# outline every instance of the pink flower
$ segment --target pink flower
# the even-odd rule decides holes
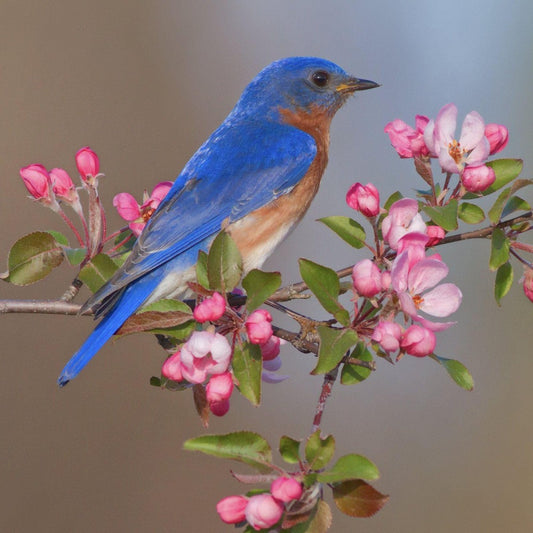
[[[163,376],[174,381],[182,381],[183,379],[180,351],[179,350],[166,359],[162,366],[161,372]]]
[[[211,412],[217,416],[223,416],[229,409],[229,399],[233,391],[234,386],[232,374],[229,372],[224,372],[224,373],[212,376],[206,386],[206,396]]]
[[[435,120],[429,122],[424,132],[424,140],[429,149],[431,154],[438,157],[441,166],[446,172],[457,173],[461,174],[466,164],[475,165],[484,162],[489,154],[489,142],[485,136],[485,127],[483,119],[477,112],[473,111],[466,115],[462,127],[461,133],[458,142],[455,138],[455,134],[457,119],[457,107],[453,104],[447,104],[441,108]]]
[[[266,341],[268,342],[261,344],[260,343],[260,347],[263,361],[267,361],[271,360],[275,358],[279,355],[280,351],[281,339],[273,335]]]
[[[426,234],[416,232],[412,232],[404,235],[398,242],[397,253],[400,254],[406,250],[409,260],[409,268],[419,261],[425,258],[426,248],[429,238]]]
[[[245,510],[245,517],[249,524],[256,530],[266,529],[275,525],[282,517],[284,509],[283,503],[274,498],[270,493],[262,493],[250,497]]]
[[[429,355],[434,351],[436,344],[436,338],[434,332],[419,325],[411,325],[404,333],[401,340],[401,348],[410,355],[418,357],[423,357]]]
[[[269,312],[263,309],[258,309],[251,313],[246,320],[245,325],[249,341],[254,344],[264,344],[269,340],[273,333],[272,326],[271,327],[272,317]]]
[[[356,182],[348,191],[346,197],[346,201],[349,207],[361,212],[365,217],[373,217],[379,214],[380,209],[379,206],[379,193],[376,187],[372,183],[368,183],[366,186]]]
[[[533,269],[527,268],[523,277],[521,281],[523,287],[524,293],[529,300],[533,302]]]
[[[374,262],[369,259],[363,259],[354,265],[352,272],[352,277],[354,289],[358,295],[368,298],[371,298],[377,294],[382,290],[381,272]]]
[[[245,509],[248,503],[248,498],[240,495],[226,497],[217,503],[216,509],[222,521],[228,524],[234,524],[242,522],[246,519],[245,513]]]
[[[58,198],[69,204],[74,204],[79,202],[79,198],[78,193],[74,184],[68,173],[64,169],[58,168],[54,168],[49,172],[53,190],[53,191]]]
[[[197,322],[203,323],[207,321],[215,321],[219,319],[224,315],[226,304],[224,297],[219,292],[214,292],[211,297],[206,298],[198,304],[196,306],[193,312],[193,316]]]
[[[508,142],[508,130],[505,126],[491,123],[486,125],[484,133],[489,143],[490,156],[501,151],[505,148]]]
[[[383,219],[382,226],[383,236],[392,249],[396,250],[400,239],[405,235],[413,232],[426,234],[426,225],[418,211],[418,204],[416,200],[412,199],[404,198],[392,204],[389,210],[388,216]]]
[[[181,361],[181,371],[184,378],[191,383],[201,383],[205,381],[208,375],[223,374],[227,369],[231,360],[232,350],[226,338],[220,334],[207,331],[195,331],[186,343],[182,346],[180,355]]]
[[[400,341],[402,333],[402,329],[399,324],[389,321],[380,320],[373,332],[371,339],[376,342],[388,353],[392,353],[399,349],[400,345]]]
[[[303,490],[301,483],[292,478],[285,477],[281,476],[274,480],[271,485],[271,494],[276,499],[286,503],[293,500],[297,500],[301,497]]]
[[[125,220],[129,222],[129,227],[135,236],[139,236],[148,221],[168,192],[172,186],[172,182],[160,182],[154,188],[150,196],[145,192],[142,205],[139,205],[133,196],[128,193],[120,193],[115,196],[113,200],[113,204],[116,208],[120,216]]]
[[[75,157],[76,165],[79,173],[83,181],[87,181],[89,178],[93,178],[97,176],[99,172],[99,161],[98,157],[94,151],[92,151],[88,146],[78,150]]]
[[[411,127],[401,120],[397,119],[389,123],[385,126],[384,130],[389,136],[392,145],[402,158],[407,158],[427,156],[429,151],[424,141],[424,131],[429,121],[428,117],[420,115],[416,115],[415,120],[416,130]]]
[[[496,178],[494,170],[483,163],[478,165],[468,165],[464,170],[461,176],[462,183],[467,191],[472,192],[481,192],[485,190],[493,184]]]
[[[53,196],[51,184],[51,179],[48,172],[44,166],[39,164],[33,164],[20,169],[20,175],[29,193],[36,199],[41,201],[46,204],[51,204],[56,201]]]
[[[445,232],[443,228],[439,226],[435,225],[427,225],[427,235],[429,239],[426,245],[428,247],[434,246],[440,242],[445,236]]]

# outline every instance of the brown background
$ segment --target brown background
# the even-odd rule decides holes
[[[302,256],[340,268],[360,258],[313,220],[321,216],[349,213],[343,193],[353,181],[375,181],[385,197],[400,187],[405,194],[419,185],[410,162],[399,160],[381,129],[393,117],[412,122],[415,112],[434,116],[441,105],[454,100],[462,115],[475,108],[489,121],[507,123],[512,135],[505,156],[526,158],[526,177],[531,166],[531,4],[526,0],[503,6],[500,2],[450,1],[440,6],[423,1],[224,1],[19,1],[0,0],[0,78],[1,262],[15,239],[35,229],[63,229],[58,217],[28,200],[17,169],[33,162],[65,167],[74,175],[74,152],[87,143],[99,153],[104,174],[101,190],[112,228],[120,223],[111,206],[112,196],[124,190],[139,196],[158,181],[173,179],[193,152],[226,115],[246,83],[268,62],[287,55],[320,55],[334,60],[351,72],[384,83],[381,89],[360,95],[341,112],[333,124],[331,162],[320,194],[304,222],[265,267],[282,270],[286,282],[298,280],[296,259]],[[93,326],[88,318],[9,315],[0,317],[2,347],[1,414],[0,531],[80,532],[232,531],[218,520],[213,507],[220,497],[243,490],[227,473],[234,464],[181,451],[183,440],[203,433],[194,413],[190,395],[161,392],[147,385],[149,377],[158,372],[162,357],[151,338],[133,337],[110,343],[74,383],[59,391],[54,383],[59,371]],[[465,295],[455,328],[439,336],[439,354],[461,359],[476,377],[476,391],[463,393],[433,361],[407,358],[395,367],[379,361],[378,372],[362,385],[336,389],[327,409],[323,430],[335,433],[339,454],[356,451],[374,459],[383,474],[376,487],[392,496],[389,504],[376,518],[356,522],[335,512],[334,531],[412,533],[529,531],[533,523],[531,499],[533,470],[531,308],[516,284],[500,309],[491,300],[493,276],[487,270],[488,245],[470,242],[441,251],[451,268],[450,280],[459,283]],[[314,361],[286,348],[283,367],[291,380],[265,389],[263,406],[257,410],[235,396],[229,416],[212,422],[211,431],[224,432],[244,427],[262,432],[275,445],[283,433],[303,439],[308,433],[321,379],[308,376]],[[43,283],[24,288],[0,285],[0,298],[52,298],[60,295],[74,274],[64,266]],[[297,308],[321,317],[321,311],[299,304]]]

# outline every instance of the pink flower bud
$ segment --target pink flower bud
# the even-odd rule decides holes
[[[533,269],[527,268],[524,275],[522,279],[523,289],[526,296],[529,300],[533,302]]]
[[[269,312],[263,309],[258,309],[250,314],[245,323],[247,334],[250,342],[256,344],[264,344],[269,340],[273,333],[272,326],[271,327],[272,317]]]
[[[271,485],[271,492],[273,497],[281,501],[286,503],[300,498],[303,492],[303,489],[301,484],[293,478],[288,478],[282,476],[273,481]]]
[[[206,386],[206,396],[209,403],[224,400],[228,400],[231,396],[234,386],[232,374],[229,372],[224,372],[224,373],[212,376]]]
[[[221,294],[215,291],[212,296],[205,299],[196,306],[193,313],[194,317],[197,322],[203,323],[207,321],[215,321],[221,318],[224,314],[226,306],[225,300]]]
[[[428,329],[418,325],[411,325],[403,334],[400,345],[405,352],[416,357],[423,357],[429,355],[434,351],[436,344],[436,338],[434,333]]]
[[[249,524],[256,530],[266,529],[276,524],[281,518],[283,514],[284,508],[283,504],[268,493],[263,493],[250,497],[245,510],[245,517]]]
[[[416,115],[416,130],[411,127],[401,120],[397,119],[389,123],[385,126],[384,130],[389,136],[392,145],[400,156],[404,158],[427,156],[429,151],[424,141],[423,133],[429,121],[428,116]]]
[[[222,521],[228,524],[234,524],[242,522],[246,519],[245,514],[245,509],[248,503],[248,498],[238,495],[240,496],[230,496],[220,500],[217,504],[216,509]]]
[[[427,225],[427,235],[429,239],[426,245],[428,247],[434,246],[440,242],[445,236],[445,232],[443,228],[439,226],[435,225]]]
[[[352,273],[353,286],[358,295],[369,298],[373,297],[382,290],[381,276],[381,272],[374,262],[369,259],[363,259],[354,265]]]
[[[58,198],[70,204],[77,202],[79,197],[74,184],[68,173],[64,169],[58,168],[53,168],[50,172],[50,177],[53,189],[53,191]]]
[[[365,186],[360,183],[355,183],[348,191],[346,197],[346,201],[348,205],[355,210],[360,211],[365,217],[373,217],[379,214],[379,193],[376,187],[371,183],[369,183]]]
[[[165,360],[162,366],[161,372],[163,376],[174,381],[182,381],[183,379],[182,369],[181,362],[180,352],[179,350]]]
[[[95,152],[88,147],[84,147],[79,150],[76,154],[75,158],[78,171],[84,182],[90,177],[95,177],[99,172],[99,161],[98,157]]]
[[[385,352],[392,353],[399,349],[400,345],[400,341],[402,334],[402,329],[398,323],[387,321],[380,321],[375,328],[371,338],[373,341],[378,342]]]
[[[493,169],[483,164],[478,165],[470,165],[465,168],[462,174],[461,180],[466,190],[470,192],[481,192],[485,190],[493,184],[496,178],[495,173]]]
[[[388,290],[391,284],[391,272],[387,270],[381,272],[381,281],[382,289],[384,290]]]
[[[281,339],[273,335],[265,343],[260,345],[262,356],[263,361],[269,361],[274,359],[278,356],[280,352]]]
[[[33,164],[20,169],[20,174],[28,191],[35,199],[44,201],[45,203],[54,201],[53,200],[51,189],[51,180],[49,174],[44,166],[39,164]]]
[[[485,127],[485,137],[488,139],[490,147],[490,156],[501,151],[505,148],[508,142],[508,130],[505,126],[497,124],[487,124]]]

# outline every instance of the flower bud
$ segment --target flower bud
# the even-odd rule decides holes
[[[283,504],[268,493],[262,493],[250,497],[245,510],[245,517],[249,524],[256,530],[266,529],[276,524],[281,518],[283,514],[284,508]]]
[[[394,322],[381,320],[373,331],[371,339],[376,342],[388,353],[392,353],[399,349],[400,345],[400,341],[402,334],[402,329],[400,325]]]
[[[205,299],[196,306],[193,313],[194,317],[197,322],[203,323],[207,321],[215,321],[221,318],[224,314],[226,306],[225,300],[221,294],[215,291],[212,296]]]
[[[485,127],[485,137],[488,139],[490,148],[490,156],[501,151],[505,148],[508,142],[508,130],[505,126],[497,124],[487,124]]]
[[[254,344],[264,344],[269,340],[273,333],[272,326],[271,327],[272,317],[269,312],[263,309],[258,309],[250,314],[245,323],[247,334],[250,342]]]
[[[369,183],[365,186],[360,183],[355,183],[348,191],[346,197],[346,201],[349,207],[361,212],[365,217],[373,217],[379,214],[379,193],[376,187],[371,183]]]
[[[427,225],[427,235],[429,238],[428,242],[426,243],[426,247],[430,247],[434,246],[440,242],[445,236],[445,232],[443,228],[437,225]]]
[[[302,485],[293,478],[289,478],[281,476],[272,482],[271,487],[271,492],[273,497],[281,501],[286,503],[300,498],[303,492]]]
[[[50,172],[50,177],[52,185],[53,191],[57,197],[67,203],[72,204],[78,201],[79,197],[74,184],[68,173],[64,169],[58,168],[53,168]]]
[[[224,373],[212,376],[206,386],[206,397],[209,403],[224,400],[228,400],[231,396],[234,387],[232,374],[229,372],[224,372]]]
[[[522,279],[523,289],[526,296],[529,300],[533,302],[533,269],[527,268],[524,275]]]
[[[400,345],[405,352],[413,356],[422,357],[429,355],[434,351],[436,344],[436,338],[434,333],[428,329],[418,325],[411,325],[403,334]]]
[[[470,192],[481,192],[485,190],[493,184],[496,178],[494,170],[486,165],[481,164],[479,165],[470,165],[465,168],[461,176],[461,180],[466,190]]]
[[[33,164],[20,169],[20,175],[23,180],[26,187],[29,192],[35,199],[44,201],[45,203],[53,201],[51,189],[51,180],[49,174],[44,166],[39,164]]]
[[[230,496],[220,500],[217,504],[216,509],[222,521],[228,524],[234,524],[242,522],[246,519],[245,514],[245,509],[248,503],[248,499],[244,496],[239,495],[237,496]]]
[[[83,181],[87,181],[88,177],[95,177],[99,172],[99,161],[98,157],[95,152],[88,147],[84,147],[79,150],[76,154],[75,158],[78,171]]]
[[[260,345],[262,357],[263,361],[269,361],[274,359],[280,354],[280,349],[281,339],[273,335],[265,343]]]
[[[373,297],[382,290],[381,276],[381,272],[374,262],[369,259],[363,259],[354,265],[352,273],[353,286],[358,295],[369,298]]]
[[[181,363],[180,351],[178,351],[166,359],[162,366],[161,373],[163,376],[174,381],[182,381],[183,379]]]

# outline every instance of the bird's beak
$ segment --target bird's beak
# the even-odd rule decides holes
[[[380,84],[370,80],[361,79],[353,77],[354,78],[349,78],[345,83],[341,83],[337,86],[336,91],[342,93],[352,93],[356,91],[360,91],[375,88],[380,86]]]

